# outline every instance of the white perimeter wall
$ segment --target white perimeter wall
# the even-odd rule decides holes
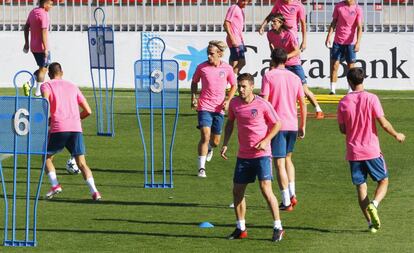
[[[361,52],[356,55],[359,60],[358,65],[365,68],[368,76],[365,82],[367,88],[372,89],[397,90],[414,90],[414,34],[364,33],[362,39]],[[73,82],[82,87],[91,87],[87,33],[75,32],[50,32],[52,60],[61,63],[64,70],[64,78]],[[151,33],[163,38],[167,46],[163,59],[176,59],[179,63],[181,72],[191,77],[191,63],[195,64],[204,59],[204,51],[209,40],[216,39],[224,40],[226,36],[222,33]],[[2,49],[0,64],[0,87],[13,87],[12,78],[17,71],[24,69],[34,71],[36,67],[33,55],[22,53],[23,41],[23,32],[0,32],[0,44]],[[116,88],[134,88],[133,69],[134,62],[140,58],[140,48],[141,34],[132,32],[115,32]],[[308,84],[312,87],[329,87],[329,51],[324,45],[326,33],[308,33],[308,42],[307,49],[302,53],[303,66],[308,77]],[[266,38],[255,33],[247,33],[245,37],[246,44],[249,48],[246,57],[247,65],[242,72],[257,73],[256,83],[260,84],[262,74],[268,66],[270,52]],[[190,81],[186,78],[180,81],[180,86],[189,89]],[[339,87],[346,88],[346,82],[345,78],[340,78]],[[229,52],[228,49],[224,58],[227,62]],[[342,67],[339,74],[343,74]]]

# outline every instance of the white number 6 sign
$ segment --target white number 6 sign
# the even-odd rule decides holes
[[[21,108],[17,110],[14,116],[14,129],[17,135],[24,136],[22,135],[27,135],[29,131],[29,122],[27,118],[25,117],[29,116],[29,112],[25,109],[23,108]],[[21,124],[23,124],[23,128],[21,130],[20,125]],[[24,115],[23,116],[23,117],[20,116]]]

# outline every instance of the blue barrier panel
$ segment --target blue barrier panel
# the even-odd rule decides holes
[[[178,119],[179,105],[178,76],[178,63],[174,60],[163,60],[163,54],[165,47],[165,43],[160,37],[153,37],[146,42],[143,46],[149,53],[148,59],[143,59],[136,61],[134,66],[135,84],[136,110],[141,139],[144,151],[144,188],[173,188],[173,148],[176,129]],[[172,111],[174,118],[170,132],[171,138],[169,144],[166,135],[167,130],[166,127],[167,122],[166,116],[166,110]],[[145,131],[142,122],[143,110],[149,110],[149,131]],[[160,170],[160,176],[156,178],[157,171],[156,166],[156,154],[161,156],[162,167]],[[150,152],[147,151],[147,144],[145,140],[145,132],[149,132],[149,140]],[[156,117],[160,118],[161,124],[161,131],[157,130],[160,127],[153,124]],[[162,47],[161,51],[155,53],[152,49],[156,47]],[[162,140],[160,147],[154,140],[158,138]],[[169,145],[169,152],[167,155],[167,145]],[[148,160],[150,160],[150,166],[148,166]],[[160,155],[157,150],[161,151]]]
[[[114,125],[113,112],[114,92],[115,70],[114,45],[114,34],[112,28],[105,26],[105,14],[102,8],[99,7],[94,10],[94,17],[96,25],[88,28],[88,38],[90,62],[90,69],[96,108],[97,136],[114,136]],[[101,11],[102,15],[102,20],[100,24],[98,23],[97,18],[98,11]]]
[[[24,70],[17,73],[13,79],[16,92],[14,97],[10,96],[0,96],[0,172],[4,202],[4,238],[3,242],[4,246],[36,246],[37,207],[44,170],[47,151],[48,116],[49,106],[47,99],[31,97],[31,91],[29,97],[23,96],[19,96],[16,82],[16,78],[21,74],[27,74],[31,77],[30,81],[31,85],[30,90],[33,88],[34,78],[30,72]],[[43,157],[42,165],[35,195],[31,197],[31,180],[32,174],[31,167],[32,155],[38,155]],[[4,159],[13,155],[13,163],[12,180],[5,180],[6,174],[12,174],[4,171],[2,163]],[[25,209],[21,211],[22,205],[17,205],[17,195],[22,192],[18,190],[17,181],[25,183]],[[18,158],[26,156],[26,174],[24,179],[18,177],[18,170],[24,170],[18,164]],[[24,228],[24,234],[21,239],[16,233],[18,220],[23,214],[25,215]],[[6,182],[12,182],[12,193],[8,192]],[[11,214],[10,211],[9,201],[11,201]],[[8,223],[11,215],[11,225]]]

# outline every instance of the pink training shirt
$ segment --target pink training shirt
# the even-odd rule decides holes
[[[377,132],[376,123],[376,119],[384,116],[383,109],[377,96],[366,91],[361,91],[359,92],[352,92],[346,95],[340,102],[337,111],[338,124],[345,124],[346,134],[346,147],[347,145],[346,160],[353,161],[367,160],[380,157],[381,152]]]
[[[59,79],[55,79],[41,85],[41,91],[50,94],[49,97],[51,120],[49,132],[51,133],[62,132],[82,132],[81,121],[80,116],[79,105],[86,100],[85,98],[77,86],[67,81]]]
[[[357,26],[362,23],[363,17],[363,12],[361,7],[356,3],[352,5],[348,6],[345,1],[335,4],[333,15],[333,19],[336,20],[336,27],[334,41],[335,42],[342,45],[352,45],[356,43],[356,38]]]
[[[32,52],[37,53],[44,53],[45,49],[42,39],[42,29],[48,29],[49,27],[49,15],[47,11],[43,8],[38,7],[36,8],[35,8],[30,12],[26,22],[30,27],[30,47]]]
[[[230,22],[230,29],[237,42],[237,45],[241,45],[244,44],[243,36],[242,32],[243,32],[245,16],[244,14],[244,10],[241,8],[236,4],[233,4],[228,10],[226,15],[225,20],[226,21]],[[230,36],[226,36],[226,41],[229,47],[233,47],[232,43],[229,37]]]
[[[306,14],[305,9],[303,5],[300,1],[296,0],[292,0],[291,2],[287,3],[284,2],[284,0],[276,0],[275,4],[271,11],[272,14],[279,13],[281,13],[284,17],[286,22],[285,22],[287,26],[291,27],[291,30],[297,39],[298,36],[298,24],[300,20],[305,20],[305,16]]]
[[[240,158],[249,159],[271,155],[271,149],[270,142],[266,150],[257,150],[255,147],[260,141],[264,139],[275,123],[281,121],[269,102],[258,96],[255,96],[254,100],[248,104],[243,101],[240,97],[236,97],[231,100],[229,107],[228,119],[232,121],[237,120],[239,150],[237,156]]]
[[[294,34],[290,31],[286,31],[282,29],[282,30],[279,35],[273,30],[268,31],[267,33],[267,37],[270,44],[275,48],[281,48],[285,49],[287,53],[294,51],[296,47],[297,48],[299,47],[298,42]],[[284,65],[288,66],[301,65],[300,55],[289,58]]]
[[[236,85],[236,79],[234,74],[233,69],[230,65],[222,61],[218,67],[213,66],[207,61],[204,62],[198,65],[196,70],[193,76],[192,82],[197,83],[201,80],[201,84],[202,84],[199,98],[198,103],[197,111],[203,111],[216,112],[224,114],[223,105],[225,98],[226,93],[226,88],[228,83],[232,86]]]
[[[284,68],[275,68],[265,73],[262,82],[261,92],[260,95],[265,96],[269,96],[268,99],[274,108],[281,120],[282,126],[280,130],[285,131],[298,131],[297,102],[298,99],[305,96],[300,78],[292,72]]]

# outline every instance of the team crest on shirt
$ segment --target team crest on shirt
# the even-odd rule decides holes
[[[292,6],[289,10],[290,13],[294,13],[295,12],[295,8],[293,7]]]
[[[256,118],[258,114],[258,113],[257,109],[251,109],[251,114],[252,118]]]
[[[225,71],[220,71],[219,73],[219,77],[222,78],[226,77],[225,76]]]
[[[287,40],[286,38],[282,38],[281,41],[282,44],[284,44],[288,41]]]
[[[349,11],[349,13],[350,16],[355,16],[356,14],[357,13],[353,10]]]

